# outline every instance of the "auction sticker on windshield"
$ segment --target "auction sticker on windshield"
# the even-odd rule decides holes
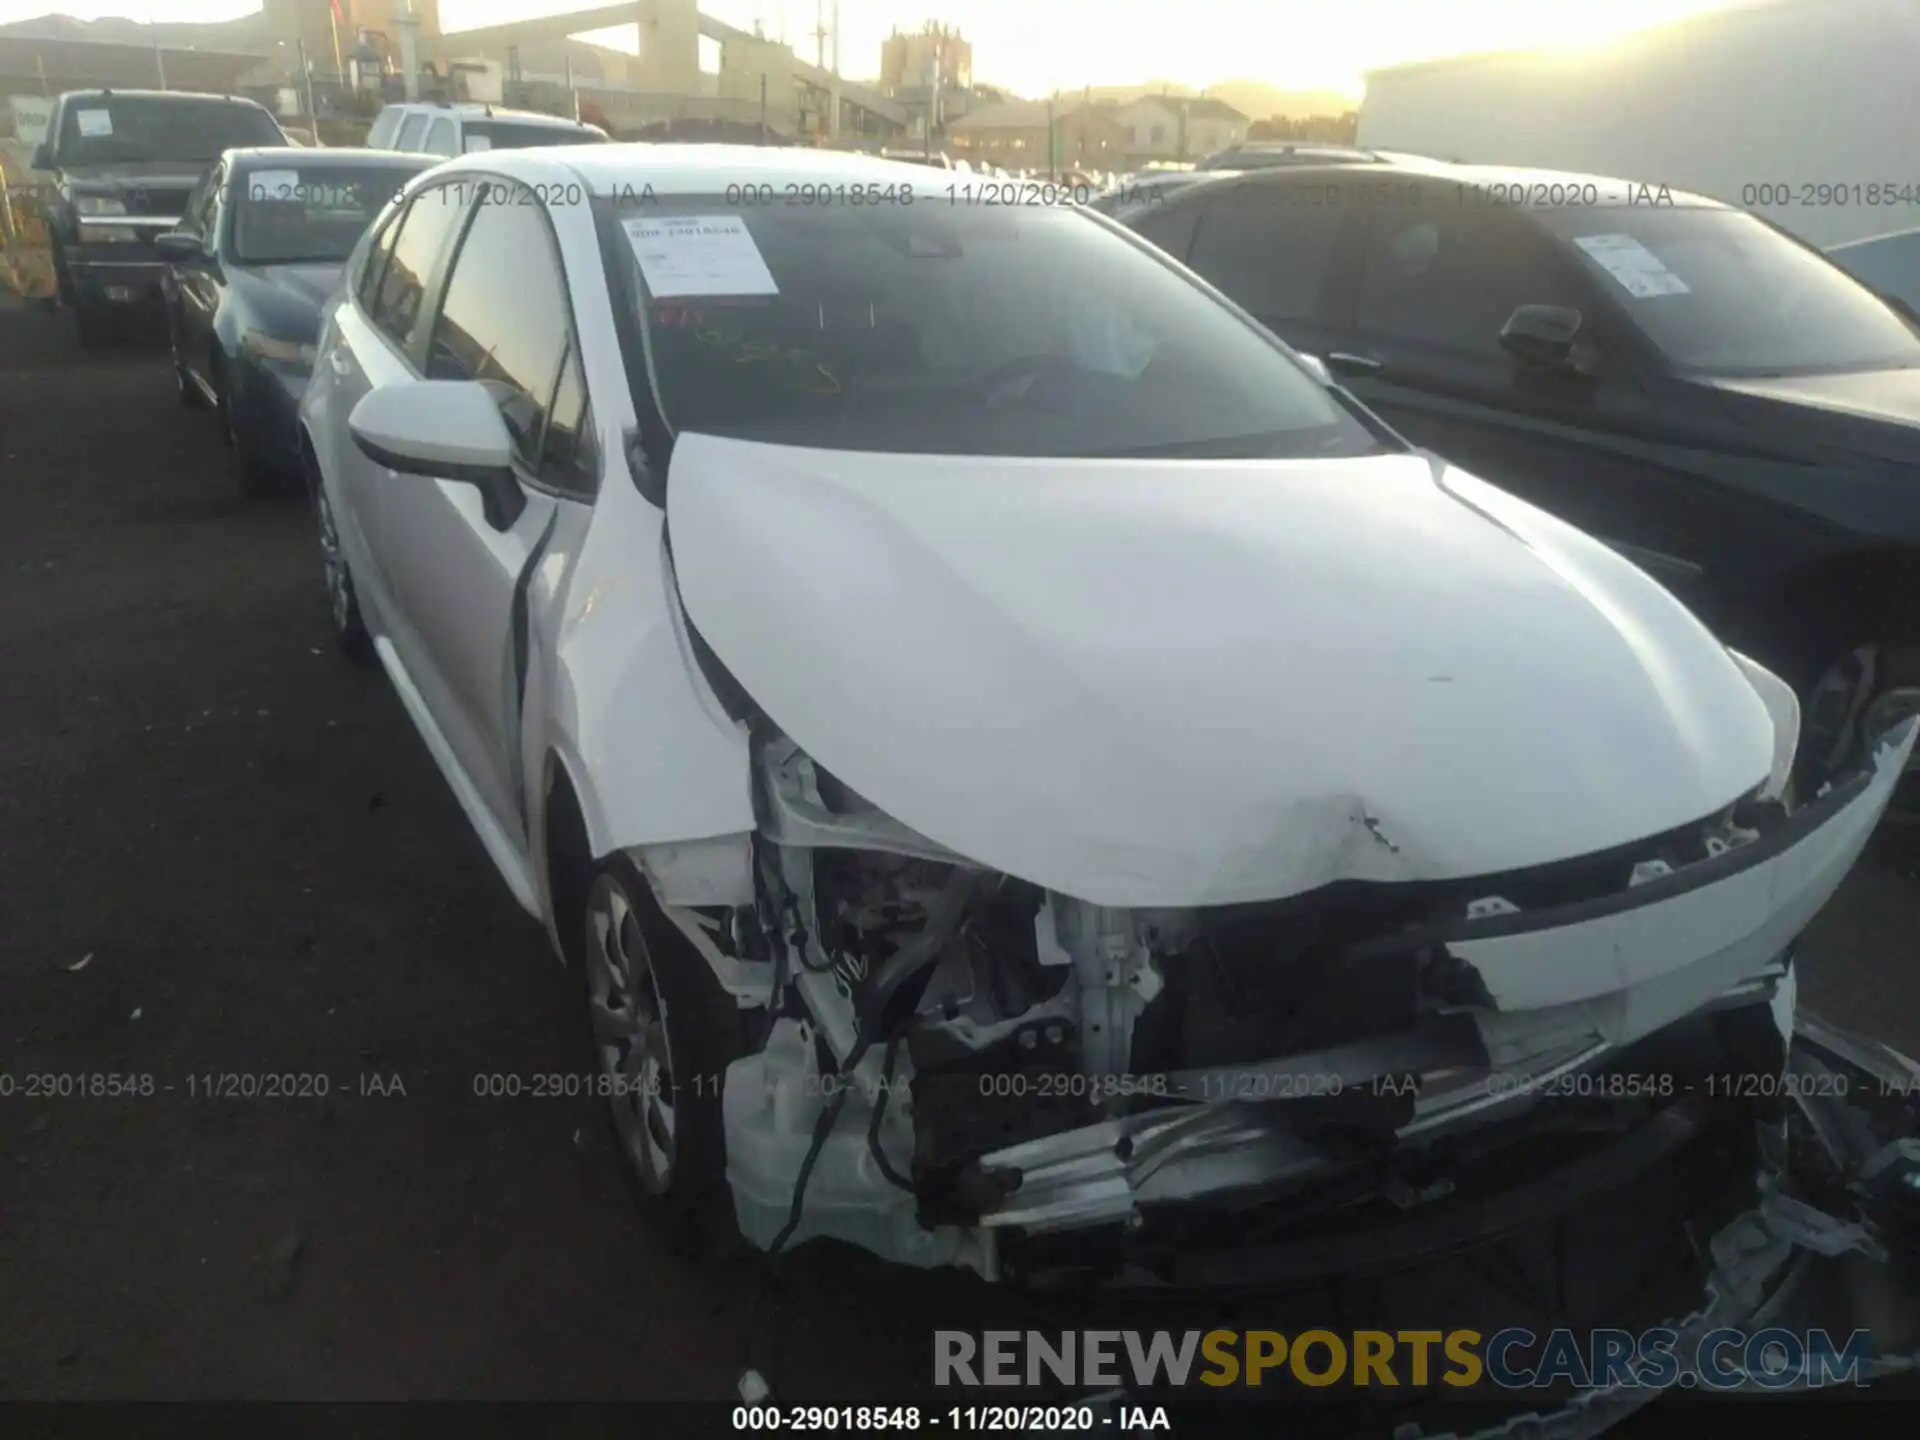
[[[112,117],[110,111],[97,109],[82,109],[76,112],[76,117],[79,134],[86,138],[108,137],[113,135]]]
[[[777,295],[779,290],[743,218],[737,214],[689,217],[629,218],[623,223],[649,291],[655,299],[695,296]]]
[[[1575,243],[1597,264],[1603,268],[1635,298],[1650,298],[1665,295],[1690,293],[1690,288],[1636,238],[1622,233],[1576,237]]]
[[[284,170],[264,170],[255,172],[249,179],[247,194],[252,200],[291,200],[299,198],[300,178],[298,171]]]

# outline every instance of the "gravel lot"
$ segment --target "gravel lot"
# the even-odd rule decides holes
[[[756,1271],[669,1255],[636,1223],[598,1107],[590,1101],[476,1098],[474,1076],[580,1070],[586,1054],[574,985],[506,894],[381,677],[351,669],[331,649],[310,519],[300,501],[244,504],[210,418],[180,411],[163,354],[150,344],[97,358],[77,353],[66,317],[0,304],[0,1071],[17,1089],[0,1107],[0,1394],[12,1398],[684,1398],[729,1396],[744,1352]],[[989,1324],[976,1286],[888,1274],[834,1252],[796,1256],[775,1319],[783,1398],[856,1401],[926,1377],[932,1327]],[[1920,863],[1906,836],[1881,842],[1809,938],[1804,993],[1836,1017],[1920,1053]],[[192,1092],[223,1072],[326,1075],[327,1099],[206,1099]],[[150,1097],[23,1100],[17,1090],[34,1074],[153,1076]]]

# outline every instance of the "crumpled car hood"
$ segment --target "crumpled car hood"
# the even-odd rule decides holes
[[[1068,460],[846,453],[684,435],[670,462],[668,522],[680,592],[690,621],[757,704],[818,762],[902,823],[984,865],[1095,903],[1144,906],[1230,903],[1300,894],[1340,878],[1389,882],[1466,878],[1597,852],[1704,818],[1765,780],[1772,757],[1772,723],[1754,690],[1712,635],[1660,586],[1598,542],[1460,471],[1411,453],[1333,461]]]

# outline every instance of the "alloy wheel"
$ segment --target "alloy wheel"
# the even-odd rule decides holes
[[[661,998],[639,916],[619,883],[609,875],[597,879],[587,902],[586,973],[591,1024],[601,1064],[602,1085],[613,1108],[616,1129],[644,1190],[663,1195],[674,1181],[676,1114],[665,1005]]]
[[[323,486],[315,485],[315,496],[323,563],[331,610],[337,628],[344,634],[349,630],[351,623],[352,598],[348,568],[340,543],[334,518]]]

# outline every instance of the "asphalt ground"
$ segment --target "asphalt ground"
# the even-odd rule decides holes
[[[582,1072],[588,1057],[577,986],[509,898],[382,677],[350,667],[332,647],[311,517],[300,499],[245,503],[211,416],[182,410],[154,338],[103,355],[78,352],[68,317],[0,301],[0,1091],[0,1279],[0,1397],[12,1399],[729,1399],[744,1357],[774,1369],[780,1399],[855,1402],[925,1382],[934,1327],[975,1329],[1032,1313],[965,1281],[893,1272],[831,1247],[792,1256],[771,1308],[757,1266],[670,1254],[638,1222],[596,1101],[477,1096],[476,1077]],[[1818,921],[1804,948],[1802,997],[1835,1018],[1920,1054],[1920,846],[1886,836]],[[223,1074],[326,1076],[325,1098],[207,1098]],[[26,1099],[33,1076],[127,1077],[147,1095]],[[1086,1311],[1087,1324],[1138,1324],[1110,1300]]]

